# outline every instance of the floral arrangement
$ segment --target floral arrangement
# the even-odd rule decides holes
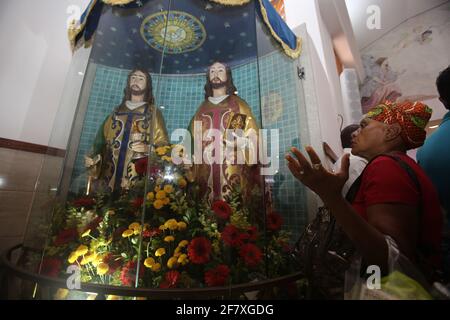
[[[52,276],[63,276],[68,265],[78,265],[81,271],[82,281],[124,286],[133,286],[157,288],[192,288],[225,286],[286,275],[295,270],[295,262],[289,246],[290,234],[281,230],[283,222],[282,216],[275,212],[264,213],[259,206],[251,207],[244,205],[238,187],[234,190],[227,199],[208,204],[201,194],[189,167],[174,165],[170,157],[172,146],[158,147],[151,157],[138,160],[135,164],[135,170],[139,177],[119,198],[113,199],[111,194],[98,192],[94,197],[79,197],[56,210],[52,227],[52,236],[41,267],[41,273]],[[261,191],[255,190],[253,203],[261,203]]]

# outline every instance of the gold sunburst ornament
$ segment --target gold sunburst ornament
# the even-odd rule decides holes
[[[196,50],[206,41],[206,30],[202,23],[194,16],[182,11],[164,11],[156,13],[145,18],[141,26],[141,35],[145,42],[153,48],[159,51],[169,54],[179,54]]]

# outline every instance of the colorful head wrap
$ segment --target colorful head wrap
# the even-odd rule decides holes
[[[379,105],[371,109],[366,115],[367,118],[387,124],[392,124],[396,123],[400,124],[402,131],[401,136],[408,149],[414,149],[423,145],[426,135],[425,127],[430,119],[433,110],[421,102],[411,102],[407,101],[398,104],[396,103],[387,102]]]

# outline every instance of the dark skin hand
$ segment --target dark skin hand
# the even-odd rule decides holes
[[[388,249],[385,238],[386,234],[395,240],[402,254],[414,261],[418,224],[418,214],[416,208],[400,204],[387,203],[374,205],[367,208],[368,221],[364,220],[341,195],[342,188],[348,178],[349,160],[349,155],[344,156],[342,161],[341,170],[336,173],[329,172],[321,164],[320,158],[311,147],[306,147],[310,162],[297,148],[292,148],[293,155],[287,155],[288,166],[293,175],[306,186],[317,194],[331,211],[340,225],[362,255],[367,265],[378,265],[384,272],[388,272]]]

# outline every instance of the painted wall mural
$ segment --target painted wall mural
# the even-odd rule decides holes
[[[437,98],[438,96],[435,86],[435,81],[438,74],[450,64],[450,1],[440,6],[419,15],[404,22],[381,38],[362,50],[362,58],[367,77],[361,86],[362,110],[364,114],[372,107],[385,100],[397,101],[412,100],[418,100],[425,101]]]

